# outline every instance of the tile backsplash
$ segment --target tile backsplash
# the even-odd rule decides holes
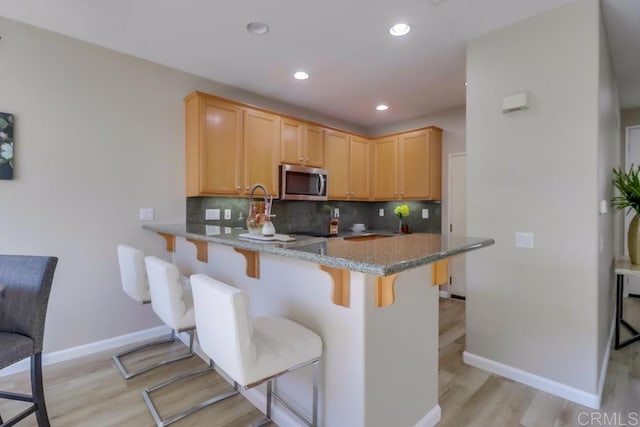
[[[403,223],[408,224],[410,231],[417,232],[441,233],[441,202],[435,201],[356,202],[342,201],[313,202],[309,201],[286,201],[274,200],[272,210],[275,215],[272,221],[278,233],[312,232],[323,233],[328,231],[331,210],[338,208],[340,213],[339,228],[341,232],[349,231],[350,227],[355,223],[364,223],[368,229],[389,230],[397,230],[399,222],[398,217],[393,214],[394,207],[405,203],[409,206],[410,215],[403,219]],[[192,223],[218,225],[222,227],[239,227],[246,228],[245,220],[248,213],[248,199],[244,198],[212,197],[188,197],[187,202],[187,222]],[[220,220],[205,220],[205,209],[220,209]],[[224,209],[231,209],[231,220],[224,220]],[[422,209],[428,209],[429,219],[422,219]],[[379,216],[379,209],[384,209],[384,216]]]

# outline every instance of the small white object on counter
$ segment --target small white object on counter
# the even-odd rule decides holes
[[[263,226],[261,231],[263,236],[267,237],[271,237],[275,235],[275,228],[272,222],[271,221],[267,221]]]
[[[259,234],[243,233],[238,235],[238,237],[245,238],[262,241],[277,241],[286,242],[293,241],[296,239],[288,235],[280,234],[275,234],[272,236],[266,236]]]

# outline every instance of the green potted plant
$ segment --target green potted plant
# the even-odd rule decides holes
[[[628,208],[627,214],[633,212],[634,216],[629,226],[627,238],[629,256],[632,264],[640,264],[640,176],[640,166],[636,167],[632,164],[629,171],[625,172],[622,168],[613,169],[614,177],[613,184],[620,194],[612,198],[612,205],[619,210],[624,210]]]
[[[408,234],[408,225],[402,223],[402,218],[405,217],[409,216],[409,208],[407,204],[403,204],[398,206],[394,209],[394,213],[399,219],[399,226],[398,233]]]

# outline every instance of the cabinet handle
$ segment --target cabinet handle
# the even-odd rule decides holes
[[[241,190],[241,186],[237,186],[237,190]]]
[[[404,194],[404,192],[401,192],[400,195],[403,196]]]
[[[300,161],[304,161],[304,158],[303,157],[299,157],[298,161],[299,160]]]
[[[244,190],[248,191],[250,187],[248,186],[244,188],[246,189]]]

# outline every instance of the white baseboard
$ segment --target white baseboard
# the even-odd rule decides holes
[[[51,365],[57,363],[100,352],[157,338],[170,333],[170,329],[164,325],[157,327],[128,334],[71,348],[49,353],[43,353],[42,360],[43,366]],[[2,377],[16,373],[30,370],[30,359],[25,359],[1,370],[0,371],[0,377]]]
[[[433,427],[437,425],[441,418],[441,408],[437,403],[436,406],[429,411],[414,427]]]
[[[463,361],[467,364],[510,379],[563,398],[582,405],[595,409],[599,409],[601,400],[601,395],[590,393],[525,371],[517,368],[494,361],[465,351],[463,354]]]
[[[598,387],[598,409],[599,409],[601,405],[601,401],[603,393],[604,384],[605,384],[608,366],[610,355],[610,351],[613,344],[615,328],[616,318],[615,308],[614,310],[611,324],[609,337],[608,339],[604,356],[600,372]]]
[[[450,294],[449,291],[439,291],[439,294],[440,298],[450,298]]]

